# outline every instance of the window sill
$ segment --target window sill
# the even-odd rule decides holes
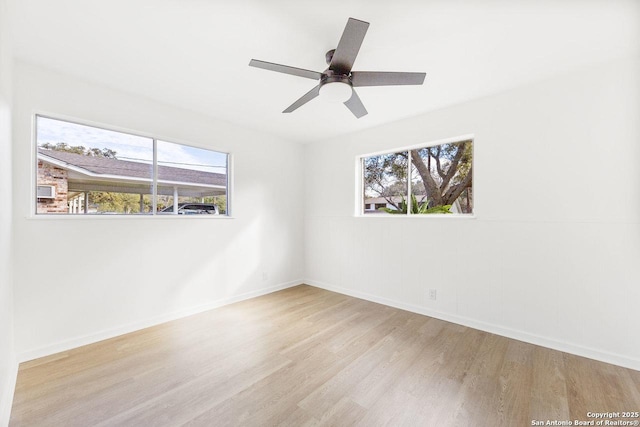
[[[373,218],[371,219],[391,218],[398,219],[396,218],[415,219],[417,218],[422,219],[428,218],[439,219],[461,219],[466,220],[473,219],[477,219],[477,216],[474,214],[414,214],[410,215],[392,214],[355,214],[354,217],[357,218]]]
[[[234,216],[220,215],[139,215],[109,214],[105,215],[97,214],[34,214],[26,216],[26,219],[31,220],[95,220],[141,220],[145,219],[182,220],[203,219],[207,220],[234,219]]]

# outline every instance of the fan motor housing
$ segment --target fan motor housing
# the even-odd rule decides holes
[[[328,83],[343,83],[352,86],[351,78],[349,74],[337,74],[328,69],[324,71],[320,80],[320,87]]]

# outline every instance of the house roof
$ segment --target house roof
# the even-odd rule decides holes
[[[135,162],[103,157],[86,156],[79,154],[39,148],[38,151],[39,157],[46,156],[77,168],[83,169],[93,174],[100,175],[115,175],[119,176],[133,178],[151,179],[151,173],[152,165],[145,163]],[[226,175],[218,173],[158,165],[158,181],[216,185],[226,186]]]

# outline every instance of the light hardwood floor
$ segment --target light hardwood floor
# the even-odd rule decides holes
[[[19,371],[10,426],[272,426],[358,425],[459,426],[531,426],[533,420],[588,420],[587,411],[640,411],[640,372],[586,359],[304,285],[289,289],[22,364]]]

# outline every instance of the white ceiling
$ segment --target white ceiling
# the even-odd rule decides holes
[[[606,0],[455,0],[439,1],[417,0],[294,1],[286,0],[11,0],[15,54],[18,58],[118,89],[296,141],[309,142],[352,132],[495,93],[585,65],[640,53],[640,1]],[[312,80],[248,67],[251,58],[319,71],[325,70],[324,53],[336,46],[349,16],[371,23],[353,70],[368,71],[423,71],[428,74],[424,86],[358,88],[358,92],[370,114],[358,120],[342,105],[326,105],[318,98],[291,114],[281,114],[283,109],[316,85]]]

